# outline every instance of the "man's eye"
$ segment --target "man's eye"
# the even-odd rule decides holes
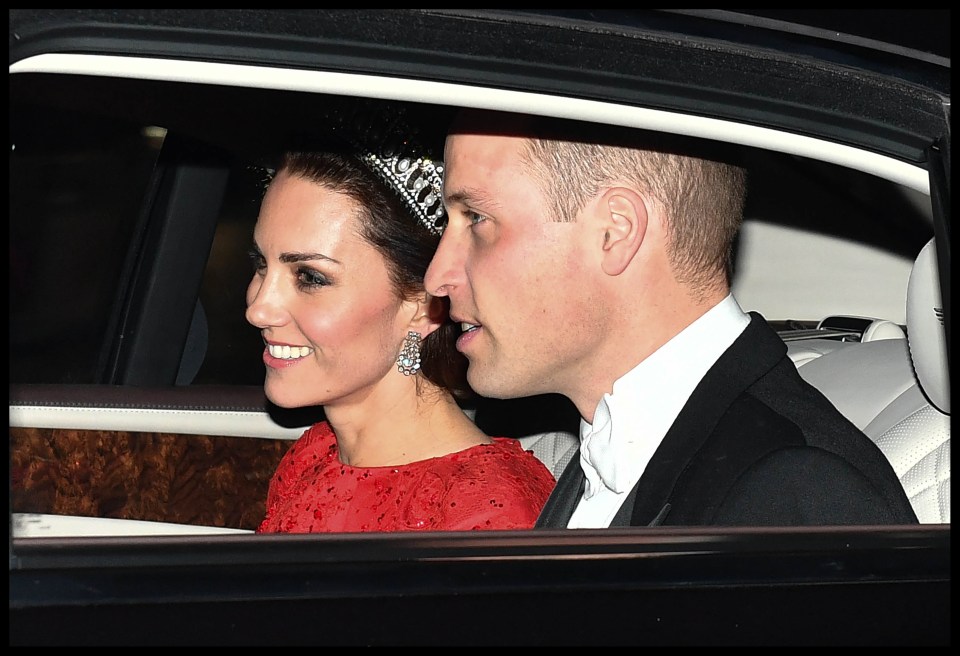
[[[482,222],[486,220],[486,218],[484,215],[474,212],[468,212],[467,215],[468,220],[471,226],[475,226]]]

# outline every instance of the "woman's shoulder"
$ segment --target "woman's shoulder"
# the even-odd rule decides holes
[[[523,488],[531,484],[541,482],[552,487],[555,481],[549,469],[531,452],[524,449],[517,439],[506,437],[493,437],[493,442],[477,446],[460,453],[459,464],[464,468],[486,472],[488,481],[497,480],[501,482],[516,481],[518,487]]]
[[[454,455],[448,462],[457,464],[439,475],[445,482],[446,494],[444,500],[450,529],[462,530],[485,529],[520,529],[533,527],[541,509],[557,483],[547,467],[530,452],[523,449],[519,442],[512,438],[494,438],[493,443],[476,446]]]
[[[518,439],[509,437],[493,437],[493,444],[489,445],[495,451],[501,453],[510,458],[518,458],[520,462],[535,462],[546,468],[540,460],[531,451],[524,449],[521,443]]]
[[[283,460],[292,461],[298,461],[321,453],[325,454],[331,450],[336,450],[336,439],[331,427],[326,421],[321,421],[308,428],[304,432],[291,446]]]

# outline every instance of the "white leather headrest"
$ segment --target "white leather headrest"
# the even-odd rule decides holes
[[[950,414],[949,397],[949,374],[947,364],[946,338],[943,323],[943,310],[934,240],[932,238],[924,247],[917,257],[909,279],[907,294],[907,331],[910,353],[920,386],[930,403],[945,414]]]
[[[888,339],[904,339],[906,336],[902,328],[894,322],[887,320],[880,320],[879,319],[871,322],[864,331],[861,337],[861,342],[878,341]]]

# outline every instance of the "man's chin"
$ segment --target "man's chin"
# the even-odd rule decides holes
[[[508,382],[502,374],[498,376],[492,367],[481,367],[471,360],[467,372],[467,379],[470,386],[478,395],[494,399],[508,399],[529,395],[529,393],[516,389],[516,384],[505,384]]]

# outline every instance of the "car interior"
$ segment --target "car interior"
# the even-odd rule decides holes
[[[118,121],[138,127],[125,136],[148,152],[119,165],[142,171],[144,186],[171,199],[162,210],[186,224],[183,234],[153,236],[172,252],[192,242],[210,250],[194,300],[165,299],[166,290],[150,283],[163,273],[143,271],[133,284],[144,285],[152,306],[190,313],[172,365],[156,366],[133,347],[123,361],[89,363],[102,377],[38,375],[51,359],[31,330],[41,309],[13,307],[11,347],[23,350],[12,366],[10,401],[14,536],[33,536],[251,532],[259,517],[269,476],[286,447],[323,414],[321,409],[281,410],[263,399],[258,334],[243,322],[243,293],[249,273],[245,259],[263,181],[262,155],[287,138],[283,126],[304,125],[326,100],[323,96],[130,81],[100,81],[103,93],[122,86],[121,101],[104,109],[94,93],[52,95],[42,83],[26,78],[12,122],[22,139],[17,145],[27,157],[33,145],[43,157],[54,155],[65,172],[78,152],[100,146],[92,129],[87,143],[71,143],[64,153],[43,129],[79,117],[91,127]],[[734,253],[732,287],[745,310],[757,310],[778,328],[800,373],[880,446],[896,470],[922,523],[950,523],[950,423],[948,361],[928,189],[916,184],[777,150],[774,145],[746,150],[752,176],[746,221]],[[558,476],[576,452],[579,416],[563,397],[548,395],[508,401],[477,398],[463,406],[485,432],[517,438]],[[421,105],[424,126],[442,144],[442,130],[456,106]],[[64,216],[67,199],[42,198],[43,208],[15,205],[16,216]],[[60,461],[79,438],[96,452],[73,468]],[[37,251],[27,227],[13,227],[14,245]],[[77,193],[92,171],[74,171],[63,193]],[[143,327],[150,317],[129,309],[121,316],[112,320]],[[222,116],[194,114],[183,109],[207,103],[226,108]],[[180,465],[171,473],[142,465],[151,459]],[[34,129],[18,123],[18,112],[45,119]],[[170,278],[193,276],[185,254]],[[215,508],[225,489],[230,490],[231,508]],[[159,183],[154,166],[174,172]],[[246,472],[246,483],[227,471],[231,466]],[[54,165],[41,157],[37,171]],[[103,153],[103,167],[117,166]],[[68,89],[79,80],[63,79]]]
[[[859,339],[843,338],[839,341],[820,338],[788,342],[788,349],[802,377],[815,386],[878,445],[895,469],[921,523],[950,523],[950,410],[946,344],[942,327],[942,307],[936,261],[935,243],[931,239],[918,254],[909,278],[906,305],[906,330],[886,319],[860,320]],[[821,330],[831,330],[831,317],[817,326]]]
[[[10,645],[391,645],[655,645],[930,646],[951,644],[950,359],[952,328],[950,10],[482,9],[140,9],[9,9],[9,413]],[[255,533],[266,515],[267,488],[286,452],[324,414],[323,407],[280,408],[264,397],[264,336],[245,319],[253,230],[276,154],[327,133],[327,116],[382,102],[403,103],[422,143],[441,151],[450,120],[463,108],[504,111],[583,123],[599,139],[646,137],[738,162],[749,172],[744,220],[729,254],[730,289],[743,310],[761,315],[778,334],[797,372],[875,443],[891,464],[920,523],[900,525],[678,525],[682,517],[646,526],[532,530]],[[581,415],[565,396],[548,394],[518,399],[462,398],[459,406],[486,434],[516,439],[556,476],[577,463]],[[825,500],[845,504],[850,493],[828,481]],[[827,447],[846,452],[846,443],[820,431]]]

